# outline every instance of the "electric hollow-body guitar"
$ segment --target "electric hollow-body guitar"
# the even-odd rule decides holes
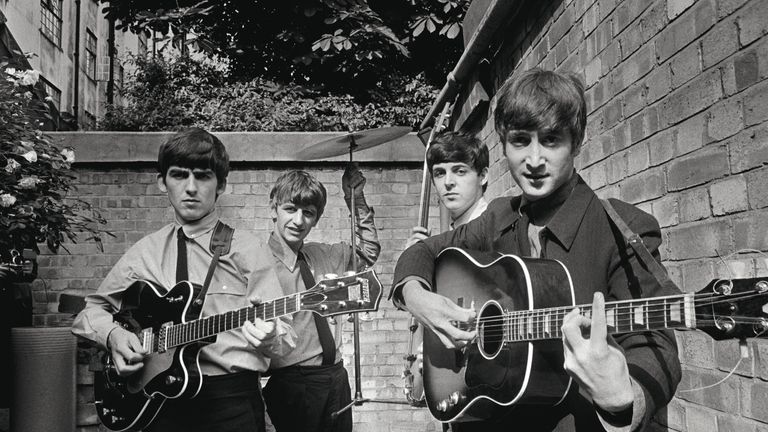
[[[151,423],[167,399],[194,397],[201,390],[203,379],[198,359],[201,347],[214,341],[217,334],[239,328],[256,318],[269,320],[306,310],[327,317],[342,314],[378,310],[381,294],[381,285],[374,271],[367,271],[324,279],[308,290],[217,315],[190,318],[189,310],[194,310],[195,285],[182,281],[167,291],[148,281],[140,281],[133,284],[124,292],[123,307],[114,319],[136,334],[148,354],[143,361],[144,365],[138,372],[126,377],[118,376],[109,354],[105,354],[104,368],[95,374],[94,387],[97,413],[104,426],[113,431],[141,430]]]
[[[461,306],[474,308],[478,314],[474,322],[463,325],[465,329],[477,331],[477,339],[462,349],[447,349],[433,332],[425,330],[423,359],[424,385],[427,405],[435,420],[450,422],[487,419],[498,413],[500,407],[516,405],[557,405],[563,401],[574,383],[563,368],[564,357],[560,331],[564,316],[578,306],[583,315],[591,317],[591,304],[577,305],[570,275],[567,268],[559,261],[449,248],[441,252],[436,262],[435,281],[436,291]],[[762,337],[768,328],[768,277],[714,280],[699,292],[605,303],[608,334],[617,334],[666,329],[701,329],[716,339]]]

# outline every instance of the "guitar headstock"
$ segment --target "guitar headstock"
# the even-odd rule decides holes
[[[331,316],[341,314],[370,311],[374,311],[378,309],[382,291],[381,284],[373,270],[369,269],[358,273],[346,274],[342,276],[325,278],[316,283],[312,289],[301,293],[301,310],[309,310],[324,316]]]
[[[719,279],[711,281],[707,286],[696,294],[695,301],[697,328],[707,333],[716,340],[739,338],[768,337],[768,277],[752,278]]]

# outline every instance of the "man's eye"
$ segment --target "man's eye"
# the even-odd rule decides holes
[[[440,178],[444,176],[445,174],[445,173],[441,171],[439,172],[437,171],[433,173],[433,177],[436,178]]]

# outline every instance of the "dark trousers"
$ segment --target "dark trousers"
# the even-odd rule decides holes
[[[144,432],[175,432],[179,431],[190,432],[265,432],[264,404],[261,396],[259,374],[255,372],[241,372],[218,376],[205,376],[200,394],[190,399],[170,399],[165,402],[158,415]]]
[[[332,414],[351,403],[351,391],[346,370],[343,366],[343,361],[331,366],[291,366],[274,371],[263,391],[268,413],[277,432],[352,432],[352,413],[349,409],[334,419]]]

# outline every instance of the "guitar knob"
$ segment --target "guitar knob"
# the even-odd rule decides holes
[[[446,399],[444,399],[437,404],[437,410],[443,412],[447,412],[450,406],[449,405],[449,401]]]
[[[339,276],[337,274],[333,273],[328,273],[323,275],[323,279],[335,279]]]
[[[768,290],[768,281],[762,280],[760,281],[759,281],[755,284],[755,288],[756,288],[758,292],[764,292]]]
[[[345,276],[347,276],[347,277],[356,275],[356,272],[351,270],[350,271],[346,271],[342,274]]]
[[[338,307],[342,309],[346,308],[347,307],[347,303],[344,301],[339,301],[338,303]]]
[[[180,381],[181,380],[177,377],[173,375],[167,375],[165,379],[165,384],[170,386]]]
[[[373,317],[368,312],[364,312],[361,316],[360,314],[360,320],[365,322],[369,322],[373,321]]]
[[[125,418],[120,416],[112,415],[111,418],[112,423],[115,424],[121,422],[125,420]]]
[[[456,392],[451,393],[450,398],[451,405],[455,406],[456,405],[463,401],[466,398],[458,391],[454,391]]]

